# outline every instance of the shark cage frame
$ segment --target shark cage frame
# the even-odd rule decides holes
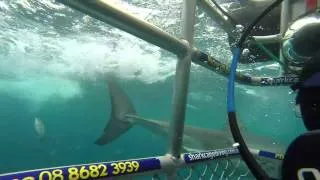
[[[193,166],[203,164],[205,165],[204,172],[198,173],[201,178],[206,171],[214,172],[207,164],[215,160],[219,161],[222,158],[239,158],[240,155],[237,147],[200,152],[182,153],[180,151],[182,144],[183,133],[189,80],[190,68],[192,62],[225,76],[229,75],[229,69],[228,65],[221,62],[193,46],[195,15],[196,6],[198,5],[232,37],[237,37],[237,25],[232,23],[210,0],[183,0],[182,15],[182,30],[181,39],[176,38],[159,28],[124,11],[120,9],[106,0],[57,0],[61,3],[111,25],[177,55],[178,59],[174,83],[173,106],[173,110],[172,119],[170,123],[170,144],[168,153],[162,156],[109,162],[101,162],[89,164],[83,164],[26,171],[4,174],[0,175],[0,180],[15,180],[54,179],[87,179],[112,179],[120,176],[126,179],[136,175],[153,175],[152,179],[157,179],[157,173],[165,173],[168,179],[172,180],[178,178],[178,169],[186,167],[191,168],[189,176],[184,179],[190,179]],[[292,84],[298,81],[297,76],[265,77],[251,77],[237,72],[235,80],[239,83],[255,86],[268,86],[287,85]],[[289,0],[285,0],[282,5],[281,14],[281,30],[280,34],[267,36],[254,36],[255,41],[260,43],[277,42],[281,42],[282,34],[286,29],[290,18],[288,14],[290,6]],[[283,154],[279,154],[262,150],[250,149],[251,153],[263,157],[279,160],[283,160]],[[130,166],[131,169],[115,171],[114,165]],[[101,167],[102,172],[98,173],[89,173],[89,168]],[[78,176],[71,173],[74,171],[79,172]]]

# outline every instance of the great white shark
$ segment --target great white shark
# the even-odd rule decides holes
[[[131,128],[136,125],[141,126],[160,136],[168,137],[169,131],[169,123],[162,121],[145,118],[138,115],[128,95],[121,88],[114,78],[108,78],[107,81],[111,103],[112,110],[110,119],[108,120],[103,132],[95,142],[95,144],[102,146],[110,143],[125,133]],[[231,133],[227,127],[225,130],[215,130],[185,125],[183,136],[183,144],[182,151],[199,151],[210,150],[233,147],[234,142]],[[255,136],[244,132],[244,136],[249,148],[274,152],[279,153],[285,152],[285,148],[276,143],[270,139],[263,137]],[[256,157],[261,165],[266,170],[268,174],[275,178],[279,178],[281,165],[281,161],[259,157]],[[245,166],[244,163],[241,164]]]

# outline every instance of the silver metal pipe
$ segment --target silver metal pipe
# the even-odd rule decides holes
[[[170,126],[170,141],[169,152],[173,157],[178,158],[180,157],[180,152],[182,144],[184,127],[185,116],[188,90],[190,69],[191,63],[192,58],[195,51],[190,47],[192,47],[194,32],[195,13],[196,5],[196,0],[183,0],[182,19],[182,38],[188,41],[190,48],[184,56],[178,57],[182,60],[177,61],[176,72],[174,84],[173,101],[173,106],[172,120]]]
[[[157,46],[167,50],[177,55],[181,55],[185,53],[188,48],[187,44],[152,24],[138,18],[128,12],[122,10],[118,7],[107,0],[57,0],[57,1],[80,11],[102,21],[120,29],[144,40]]]
[[[284,0],[282,3],[281,9],[280,30],[281,38],[285,36],[284,35],[288,27],[291,17],[291,13],[290,9],[291,9],[292,2],[289,1],[291,0]],[[288,64],[287,60],[283,57],[282,50],[282,48],[280,48],[279,57],[281,63],[282,61],[282,67],[283,73],[284,75],[288,73]]]
[[[290,21],[291,20],[290,16],[291,18],[291,11],[290,11],[292,3],[291,4],[290,0],[284,0],[282,3],[281,9],[280,24],[280,33],[283,37],[287,29]]]
[[[229,36],[234,37],[235,37],[235,32],[234,34],[235,26],[221,11],[213,4],[208,0],[197,0],[200,7],[205,10],[205,11],[215,22],[219,22],[218,23],[221,27]]]
[[[181,30],[182,38],[187,41],[188,41],[189,45],[189,47],[191,47],[193,46],[194,34],[194,29],[195,19],[196,1],[198,0],[185,0],[183,1],[182,18],[182,26]]]
[[[241,156],[237,148],[233,147],[222,149],[214,149],[206,151],[187,153],[181,154],[181,158],[177,159],[168,154],[161,156],[150,157],[135,159],[104,162],[97,162],[86,164],[77,164],[65,166],[45,168],[43,169],[37,169],[15,172],[0,174],[0,179],[28,179],[24,177],[29,177],[33,179],[39,179],[40,174],[46,171],[52,172],[54,170],[59,170],[68,171],[69,168],[76,168],[80,166],[85,166],[86,169],[91,165],[95,165],[99,164],[103,165],[107,167],[113,166],[112,163],[117,163],[129,161],[136,161],[139,165],[138,171],[121,173],[114,174],[110,173],[115,179],[120,176],[123,177],[128,177],[144,175],[148,175],[156,173],[167,173],[171,174],[172,170],[178,169],[184,167],[192,167],[197,164],[204,164],[215,160],[227,158],[227,159],[238,158]],[[253,149],[249,148],[250,152],[255,155],[260,157],[267,158],[274,160],[283,160],[284,154],[277,152],[270,152],[259,149]],[[200,154],[205,154],[204,157],[200,155],[200,159],[196,158],[194,160],[195,155],[199,155]],[[268,156],[259,153],[262,151],[268,152]],[[143,161],[148,161],[148,163],[143,163]],[[110,179],[107,177],[101,179]],[[64,174],[64,176],[68,176],[68,174]],[[274,156],[270,156],[271,153]]]
[[[281,34],[275,34],[275,35],[259,36],[253,36],[253,39],[258,42],[262,44],[266,44],[271,43],[281,42],[282,38]]]

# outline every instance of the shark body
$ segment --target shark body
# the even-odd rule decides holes
[[[149,130],[153,133],[161,136],[168,137],[169,133],[169,124],[165,121],[161,121],[145,118],[137,115],[137,113],[134,108],[133,104],[128,96],[115,81],[112,77],[107,79],[108,84],[112,110],[110,119],[108,120],[103,132],[95,142],[95,144],[102,146],[112,142],[126,132],[135,125],[139,125]],[[231,133],[228,129],[224,130],[215,130],[185,125],[184,130],[182,151],[200,151],[227,148],[231,147],[234,142]],[[245,134],[244,137],[247,142],[249,148],[281,153],[286,149],[266,138]],[[260,163],[267,172],[273,177],[279,178],[281,165],[281,161],[265,158],[257,157]]]

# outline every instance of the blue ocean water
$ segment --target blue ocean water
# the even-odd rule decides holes
[[[101,134],[110,116],[111,110],[110,101],[105,76],[110,73],[119,76],[119,83],[132,100],[138,113],[145,117],[167,121],[171,120],[173,84],[176,57],[167,52],[123,32],[50,0],[36,1],[7,1],[0,2],[0,114],[0,135],[1,139],[0,158],[0,173],[56,166],[162,155],[168,151],[168,139],[160,137],[141,127],[134,127],[114,142],[104,146],[98,146],[93,143]],[[236,106],[238,115],[246,132],[271,138],[276,142],[286,146],[299,134],[304,131],[301,120],[294,115],[292,103],[294,96],[287,87],[253,87],[242,85],[236,85]],[[226,107],[226,93],[227,79],[215,73],[193,64],[191,71],[186,120],[187,124],[205,128],[226,129],[227,112]],[[164,1],[158,5],[156,0],[145,3],[137,1],[117,1],[125,8],[132,11],[141,17],[163,28],[174,35],[179,36],[179,9],[182,1]],[[195,45],[200,49],[211,54],[219,59],[227,62],[231,60],[225,34],[198,9],[197,15],[199,20],[196,27]],[[278,66],[273,64],[239,67],[246,73],[263,76],[276,76],[279,72]],[[33,122],[37,116],[45,124],[45,136],[42,140],[36,132]]]

